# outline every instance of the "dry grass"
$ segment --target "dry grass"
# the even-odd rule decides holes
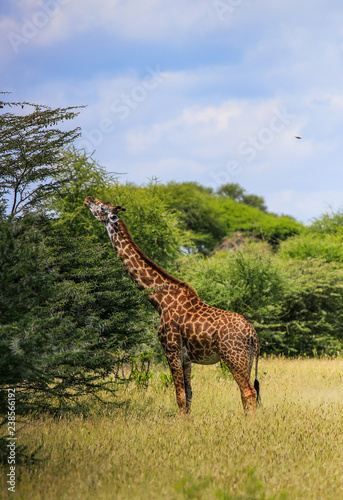
[[[177,417],[173,387],[162,388],[159,370],[155,373],[150,387],[146,391],[133,387],[121,394],[122,399],[130,398],[130,402],[112,413],[102,410],[86,419],[73,417],[60,420],[44,418],[31,422],[20,432],[19,441],[27,445],[31,451],[42,445],[39,456],[44,460],[36,466],[17,466],[17,484],[15,498],[48,500],[53,499],[167,499],[336,499],[343,498],[343,359],[305,360],[261,359],[259,370],[263,405],[254,419],[244,417],[237,386],[229,377],[223,376],[217,367],[194,366],[193,393],[193,414],[188,418]],[[6,499],[6,466],[1,479],[0,490]]]

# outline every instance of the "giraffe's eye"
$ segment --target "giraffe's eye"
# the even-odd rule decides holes
[[[119,219],[119,218],[116,214],[112,214],[109,216],[109,220],[113,223],[117,222]]]

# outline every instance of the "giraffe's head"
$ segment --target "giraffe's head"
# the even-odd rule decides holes
[[[119,219],[118,213],[126,209],[119,206],[113,206],[108,202],[104,202],[92,196],[88,196],[84,202],[84,206],[86,206],[99,221],[106,225],[109,223],[113,224],[117,222]]]

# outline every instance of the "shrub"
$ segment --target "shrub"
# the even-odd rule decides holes
[[[326,263],[319,259],[314,259],[303,261],[294,259],[285,262],[285,268],[288,278],[288,284],[286,292],[281,303],[280,315],[285,333],[284,341],[287,346],[286,354],[306,355],[321,354],[332,354],[342,349],[343,345],[343,269],[338,263]]]
[[[330,234],[336,234],[338,233],[343,234],[343,211],[341,210],[335,212],[327,212],[323,214],[319,217],[314,219],[313,223],[310,227],[310,230],[321,234],[325,233]]]
[[[308,233],[291,238],[281,243],[279,255],[285,259],[289,258],[293,259],[298,258],[302,260],[317,258],[321,259],[326,262],[343,262],[343,234],[328,234]]]

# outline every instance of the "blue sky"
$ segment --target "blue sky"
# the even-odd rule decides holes
[[[263,196],[270,211],[289,214],[306,223],[326,210],[343,208],[343,167],[342,163],[343,133],[343,5],[341,0],[259,0],[177,0],[170,2],[159,0],[2,0],[0,8],[0,43],[1,89],[11,91],[13,100],[24,100],[56,107],[82,104],[87,105],[74,123],[82,128],[83,135],[75,145],[94,153],[93,157],[110,171],[125,172],[121,179],[141,184],[156,176],[162,181],[195,181],[215,189],[225,182],[237,182],[248,192]]]

